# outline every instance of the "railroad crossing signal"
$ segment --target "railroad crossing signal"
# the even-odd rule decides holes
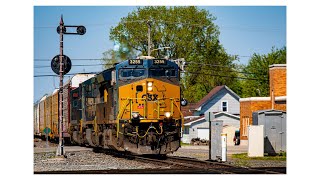
[[[77,29],[77,33],[80,35],[84,35],[86,32],[86,28],[83,26],[78,26]]]
[[[64,27],[63,25],[62,32],[63,34],[67,34],[80,35],[84,35],[86,33],[86,29],[85,27],[81,25],[77,26],[73,25],[65,25]],[[67,28],[69,27],[74,28],[76,28],[76,32],[67,32]],[[60,34],[60,26],[58,26],[57,29],[57,33]]]
[[[63,110],[63,103],[62,99],[63,93],[63,76],[69,72],[71,68],[71,61],[69,57],[63,54],[63,35],[65,34],[78,35],[84,35],[86,32],[86,28],[83,26],[70,26],[64,25],[63,18],[61,14],[60,24],[57,28],[57,32],[60,36],[60,54],[56,56],[52,59],[51,66],[52,70],[57,74],[60,75],[59,96],[59,121],[58,119],[59,127],[59,144],[58,146],[56,155],[59,156],[64,155],[64,151],[63,149],[64,145],[63,138],[63,132],[62,134],[63,128],[63,122],[62,118]],[[76,32],[68,32],[67,29],[68,27],[76,28]]]
[[[60,55],[56,55],[52,60],[51,63],[51,67],[54,72],[58,75],[59,75],[60,69],[60,61],[59,59]],[[63,75],[67,74],[71,69],[72,64],[70,58],[68,56],[64,55],[63,56],[63,64],[64,66],[63,71]]]

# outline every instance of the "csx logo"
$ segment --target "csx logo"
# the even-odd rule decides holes
[[[147,101],[156,101],[158,97],[158,95],[156,94],[151,94],[147,93],[147,94],[142,95],[142,98],[147,98]]]

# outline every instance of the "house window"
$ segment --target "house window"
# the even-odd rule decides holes
[[[222,101],[222,110],[223,112],[227,112],[228,110],[228,106],[227,101]]]

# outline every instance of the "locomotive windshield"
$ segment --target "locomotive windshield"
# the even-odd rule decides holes
[[[176,77],[176,73],[175,69],[168,69],[162,68],[158,68],[156,69],[150,69],[150,76],[155,77]]]
[[[144,77],[145,75],[145,69],[120,69],[119,76],[120,74],[120,79],[130,79],[140,77]]]

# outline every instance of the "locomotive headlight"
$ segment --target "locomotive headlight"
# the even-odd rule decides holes
[[[153,82],[148,82],[147,85],[147,89],[148,91],[152,91],[153,89]]]
[[[164,114],[166,118],[170,118],[171,117],[171,113],[169,112],[165,112]]]
[[[137,118],[139,117],[139,113],[137,112],[132,112],[132,117],[136,119]]]

